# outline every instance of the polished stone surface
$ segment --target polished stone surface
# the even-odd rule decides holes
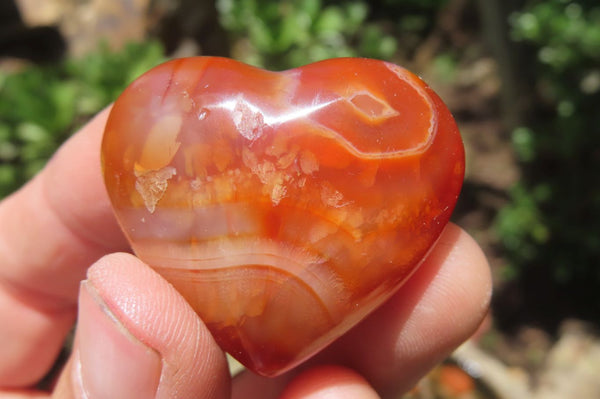
[[[224,58],[198,57],[171,61],[152,70],[133,83],[116,102],[107,125],[102,151],[105,180],[118,219],[136,254],[170,281],[203,319],[223,349],[257,373],[272,376],[288,370],[340,336],[388,298],[418,266],[449,220],[462,184],[464,169],[464,148],[454,120],[438,96],[415,75],[393,64],[369,59],[334,59],[283,72],[268,72]]]

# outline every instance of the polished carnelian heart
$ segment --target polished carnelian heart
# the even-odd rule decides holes
[[[463,145],[454,120],[437,95],[417,77],[394,64],[368,59],[333,59],[282,72],[268,72],[225,58],[199,57],[170,61],[148,72],[127,88],[116,102],[108,120],[102,148],[105,181],[116,215],[136,254],[168,280],[183,295],[206,324],[221,347],[257,373],[271,377],[292,368],[348,330],[388,298],[418,266],[449,220],[462,184],[464,169]]]

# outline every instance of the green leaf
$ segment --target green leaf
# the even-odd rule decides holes
[[[519,127],[513,131],[512,137],[512,141],[513,147],[519,159],[525,162],[529,162],[533,160],[536,154],[535,148],[535,133],[530,129],[526,127]]]
[[[27,122],[23,122],[17,126],[16,133],[16,137],[22,141],[28,143],[36,143],[48,141],[51,137],[48,131],[42,127],[34,123]]]
[[[344,30],[345,20],[344,15],[342,11],[339,7],[335,6],[330,6],[323,10],[321,14],[315,23],[314,30],[318,36],[323,37],[321,38],[328,37],[338,35]]]

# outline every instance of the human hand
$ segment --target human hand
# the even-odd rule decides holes
[[[128,245],[113,216],[100,171],[99,148],[108,110],[105,110],[68,141],[50,161],[44,170],[25,187],[0,203],[0,398],[112,398],[245,398],[355,398],[368,399],[387,396],[410,389],[420,377],[473,333],[487,311],[491,290],[490,275],[485,257],[471,238],[456,226],[449,225],[428,257],[417,271],[386,304],[321,353],[296,369],[276,378],[269,379],[245,372],[230,380],[225,357],[200,319],[168,283],[138,259],[121,251],[128,251]],[[49,370],[76,318],[77,326],[73,351],[51,394],[31,389]]]

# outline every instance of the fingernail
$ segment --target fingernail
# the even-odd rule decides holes
[[[79,385],[82,395],[87,399],[111,399],[152,398],[156,396],[161,373],[161,359],[157,352],[145,345],[130,333],[121,323],[95,290],[92,284],[84,281],[81,285],[79,304],[79,314],[74,355],[74,374],[75,384]]]

